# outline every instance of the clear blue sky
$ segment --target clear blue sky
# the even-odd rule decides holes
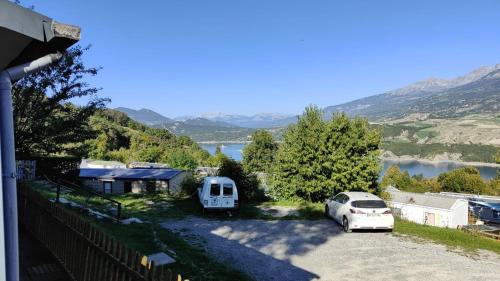
[[[99,65],[104,68],[97,78],[90,81],[95,85],[103,88],[101,95],[112,98],[111,107],[150,108],[167,116],[194,115],[204,112],[220,112],[250,114],[260,112],[300,113],[307,104],[328,106],[387,91],[431,76],[449,78],[460,75],[480,66],[500,63],[500,1],[400,1],[354,1],[230,0],[116,1],[22,0],[22,6],[34,5],[36,10],[63,22],[82,26],[82,45],[93,44],[85,59],[88,65]]]

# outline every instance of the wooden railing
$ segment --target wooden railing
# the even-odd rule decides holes
[[[158,268],[151,262],[145,264],[142,255],[125,247],[122,243],[100,231],[77,215],[70,212],[55,202],[51,202],[28,186],[20,184],[18,191],[19,222],[24,228],[45,246],[57,258],[74,281],[112,281],[116,280],[125,281],[179,281],[183,280],[179,274],[175,274],[172,270],[163,266]]]
[[[116,205],[116,213],[112,214],[116,221],[120,221],[121,217],[122,208],[122,204],[115,200],[96,192],[86,188],[81,187],[76,184],[63,179],[55,181],[50,179],[50,178],[43,174],[43,178],[52,185],[56,187],[56,202],[60,203],[61,191],[64,189],[81,194],[87,197],[87,203],[91,197],[96,197],[108,202],[112,205]]]

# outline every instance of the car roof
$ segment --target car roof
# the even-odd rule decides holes
[[[217,176],[215,177],[205,177],[205,181],[215,184],[217,183],[221,184],[225,183],[229,183],[234,184],[234,181],[231,179],[227,177],[223,177]]]
[[[350,198],[350,200],[382,200],[382,199],[375,195],[367,192],[342,192]]]

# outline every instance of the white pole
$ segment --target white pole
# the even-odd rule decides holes
[[[1,164],[3,203],[4,236],[6,275],[6,281],[19,281],[19,267],[18,230],[16,175],[13,110],[12,103],[12,84],[28,74],[38,70],[56,61],[62,57],[61,53],[47,55],[32,62],[10,68],[0,73],[0,139]]]

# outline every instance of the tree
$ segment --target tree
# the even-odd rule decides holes
[[[167,156],[167,161],[166,161],[171,167],[176,168],[192,171],[193,170],[198,166],[196,159],[186,152],[181,150],[176,150],[171,153],[171,154]]]
[[[230,160],[224,153],[222,153],[220,146],[217,146],[215,155],[209,158],[208,161],[207,161],[210,166],[215,167],[220,167],[225,161]]]
[[[270,168],[274,160],[278,145],[269,132],[265,130],[257,130],[252,134],[251,138],[252,142],[245,147],[243,151],[243,159],[242,163],[245,170],[253,172],[267,172]]]
[[[81,146],[85,140],[95,136],[88,122],[90,117],[99,109],[103,108],[108,99],[99,98],[97,94],[99,89],[92,87],[85,81],[88,77],[95,76],[98,72],[99,68],[92,67],[88,68],[83,63],[82,56],[87,49],[77,46],[68,50],[60,61],[36,73],[29,75],[18,82],[13,87],[13,99],[14,111],[16,156],[45,155],[57,153],[77,154],[81,153]],[[84,106],[77,106],[69,102],[79,98],[84,98],[89,101]],[[70,142],[73,146],[67,146]]]
[[[322,171],[326,176],[327,180],[326,184],[331,190],[327,192],[323,192],[321,198],[324,199],[330,194],[346,190],[353,190],[373,192],[376,191],[378,178],[380,171],[380,162],[379,158],[381,143],[381,132],[376,129],[371,129],[367,120],[363,118],[358,117],[351,119],[344,113],[336,113],[331,120],[327,122],[326,127],[320,138],[322,145],[322,155],[325,159],[322,162]]]
[[[312,200],[311,194],[317,190],[329,189],[326,183],[326,177],[322,174],[321,167],[321,145],[319,139],[325,127],[322,117],[322,112],[316,107],[307,107],[303,115],[299,118],[297,123],[289,126],[283,136],[283,141],[280,145],[276,154],[275,163],[273,166],[269,177],[270,191],[271,196],[280,199],[301,199]]]
[[[257,199],[262,195],[259,191],[259,182],[256,175],[249,173],[244,170],[242,165],[238,162],[232,159],[226,158],[222,162],[219,168],[218,175],[228,177],[235,181],[237,188],[239,197],[244,200],[248,200]]]
[[[345,113],[335,114],[332,119],[326,122],[323,119],[323,112],[314,106],[309,106],[296,124],[289,126],[283,137],[283,142],[278,149],[270,177],[270,192],[273,197],[284,199],[304,199],[310,201],[322,201],[338,192],[346,190],[359,190],[372,192],[376,190],[378,175],[380,169],[378,156],[381,144],[381,136],[379,131],[370,128],[367,120],[360,118],[350,119]]]
[[[423,193],[432,191],[435,192],[439,192],[441,189],[439,183],[432,179],[425,179],[422,174],[418,175],[410,176],[408,171],[401,172],[397,165],[393,165],[387,169],[380,183],[380,187],[384,189],[387,187],[392,186],[400,190],[410,192]]]
[[[438,178],[438,182],[439,182],[443,191],[465,193],[481,194],[486,190],[487,186],[485,182],[481,176],[478,169],[474,167],[466,167],[462,168],[456,169],[449,172],[440,174]]]

